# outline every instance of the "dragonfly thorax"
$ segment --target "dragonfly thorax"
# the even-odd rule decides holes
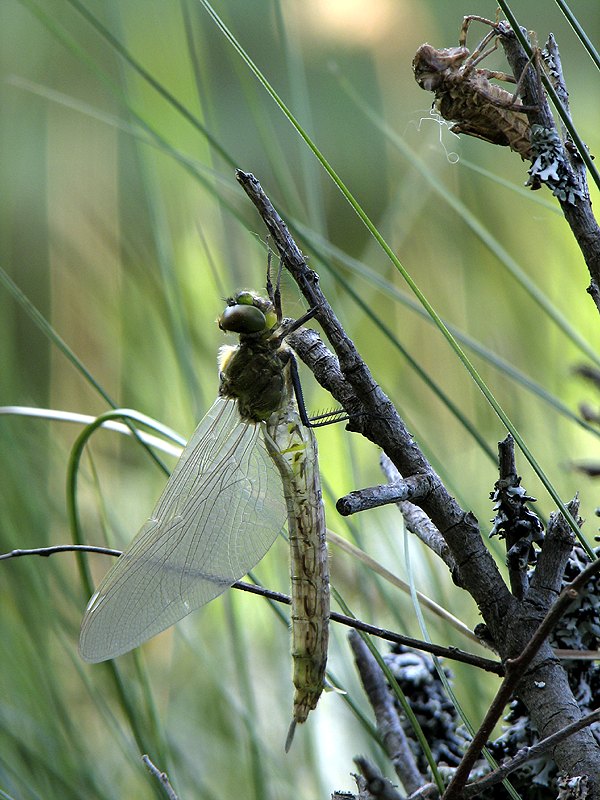
[[[281,337],[276,332],[278,328],[277,319],[271,301],[249,291],[243,291],[228,299],[228,305],[218,322],[222,330],[240,334],[240,343],[237,347],[222,347],[219,356],[220,378],[220,395],[238,400],[239,415],[246,421],[257,422],[266,420],[287,402],[286,378],[284,370],[287,360],[285,347],[281,345]]]
[[[284,373],[285,361],[285,350],[279,347],[273,348],[273,342],[261,340],[243,341],[236,347],[223,347],[220,352],[220,387],[219,392],[221,396],[237,399],[240,416],[247,421],[256,422],[267,420],[272,413],[280,409],[287,401],[286,377]]]

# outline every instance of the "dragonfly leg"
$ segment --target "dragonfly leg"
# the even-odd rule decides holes
[[[312,427],[307,413],[300,381],[297,362],[295,356],[289,351],[288,351],[290,374],[292,384],[298,407],[300,418],[303,424],[307,427]]]
[[[306,313],[296,320],[290,319],[283,321],[280,327],[281,329],[274,340],[278,339],[280,344],[290,333],[295,331],[317,314],[317,306],[309,309]]]
[[[288,354],[291,380],[298,407],[299,415],[303,425],[309,428],[313,428],[320,427],[338,422],[344,422],[350,419],[348,415],[342,410],[336,410],[324,413],[311,418],[308,415],[303,395],[296,358],[290,351]]]

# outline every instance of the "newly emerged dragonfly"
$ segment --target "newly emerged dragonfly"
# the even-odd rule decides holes
[[[219,395],[187,444],[151,516],[103,580],[88,604],[82,623],[79,650],[85,661],[98,662],[126,653],[224,592],[258,563],[273,544],[287,517],[291,552],[293,681],[295,688],[292,725],[286,747],[290,745],[295,723],[305,721],[310,710],[315,708],[323,688],[327,654],[329,610],[329,585],[324,516],[317,461],[317,446],[313,431],[301,422],[292,385],[295,358],[283,340],[305,320],[283,321],[272,300],[245,290],[230,298],[218,324],[222,330],[239,334],[239,346],[221,348],[219,359],[221,381]]]

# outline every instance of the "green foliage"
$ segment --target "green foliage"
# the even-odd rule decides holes
[[[414,82],[409,63],[425,39],[441,47],[456,44],[462,13],[495,14],[494,3],[475,9],[433,3],[222,0],[218,14],[304,131],[304,142],[207,12],[207,4],[183,0],[150,1],[6,0],[0,8],[3,72],[1,85],[0,344],[2,370],[0,402],[99,415],[114,405],[137,409],[188,435],[217,393],[216,349],[226,340],[214,322],[232,290],[263,287],[266,264],[263,226],[233,178],[234,166],[254,172],[293,231],[362,355],[450,489],[491,529],[490,492],[498,475],[490,457],[506,430],[391,263],[313,156],[317,147],[466,351],[564,502],[580,489],[583,517],[590,519],[597,502],[595,484],[568,470],[568,462],[597,456],[598,433],[574,414],[588,391],[569,371],[575,362],[599,360],[593,336],[598,315],[584,290],[589,280],[580,253],[549,192],[525,192],[526,167],[514,153],[471,139],[456,139],[429,116],[430,98]],[[181,797],[324,797],[341,786],[351,789],[352,757],[360,751],[385,765],[353,667],[344,629],[333,626],[329,669],[348,694],[328,693],[299,732],[288,757],[283,752],[292,698],[288,628],[264,600],[232,592],[113,665],[83,665],[77,654],[78,626],[88,598],[72,555],[2,561],[0,573],[0,791],[18,798],[147,797],[158,790],[140,761],[143,751],[168,775]],[[8,415],[0,417],[0,552],[70,541],[65,488],[69,455],[80,426]],[[123,547],[147,517],[165,477],[134,438],[97,431],[82,462],[76,496],[85,542]],[[512,10],[541,40],[553,29],[561,50],[574,119],[592,154],[600,149],[596,119],[597,76],[558,10],[539,0]],[[356,616],[419,637],[411,601],[354,559],[332,548],[332,581]],[[381,480],[376,449],[336,426],[318,431],[323,478],[334,497]],[[328,502],[328,525],[404,576],[400,518],[394,508],[372,512],[347,523]],[[428,553],[412,542],[411,562],[416,586],[474,628],[478,611]],[[476,726],[497,681],[458,665],[456,694]],[[286,543],[279,540],[256,571],[263,585],[288,591]],[[556,505],[524,459],[518,461],[525,485],[547,515]],[[433,640],[469,648],[461,634],[428,617]],[[297,317],[305,310],[295,287],[284,278],[284,312]],[[311,410],[332,406],[305,373],[303,383]],[[106,556],[86,557],[96,583],[108,568]],[[580,20],[593,41],[597,19]]]

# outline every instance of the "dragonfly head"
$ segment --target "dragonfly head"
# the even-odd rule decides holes
[[[253,334],[270,331],[278,322],[272,302],[251,291],[245,290],[227,299],[227,306],[218,320],[219,327],[224,331],[236,333],[241,335]]]
[[[419,47],[412,63],[416,81],[423,89],[434,92],[443,87],[449,76],[456,73],[470,55],[470,51],[465,47],[456,47],[437,49],[426,43]]]

